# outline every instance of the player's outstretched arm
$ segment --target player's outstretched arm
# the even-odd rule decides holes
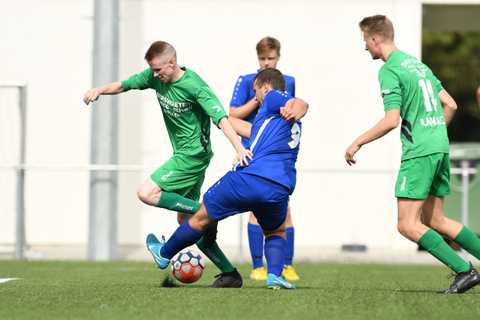
[[[457,105],[455,101],[445,89],[442,89],[439,93],[440,102],[441,102],[445,119],[445,122],[447,126],[451,121],[457,109]]]
[[[93,88],[87,91],[84,96],[83,100],[86,105],[97,100],[100,95],[106,95],[117,94],[123,92],[124,90],[122,87],[121,82],[113,82],[102,86],[94,88]]]
[[[280,108],[280,114],[285,120],[290,121],[290,120],[295,121],[300,119],[304,117],[308,110],[309,104],[304,101],[301,99],[297,98],[293,98],[293,99],[288,100],[284,107]]]
[[[252,124],[247,121],[230,116],[228,119],[236,133],[242,137],[246,138],[250,138]]]
[[[244,105],[236,107],[231,106],[229,110],[229,116],[241,119],[245,119],[246,118],[255,110],[259,107],[259,102],[255,99],[257,98],[252,98],[251,100],[247,101]]]
[[[383,119],[379,121],[376,125],[371,128],[355,139],[351,145],[347,149],[345,155],[345,159],[348,165],[356,164],[356,160],[354,160],[354,156],[361,147],[362,146],[382,137],[392,130],[396,128],[400,123],[400,109],[391,109],[393,110],[386,111]]]
[[[224,134],[230,142],[236,151],[236,160],[243,166],[248,165],[248,160],[254,158],[250,150],[245,149],[238,138],[236,133],[228,119],[225,117],[220,120],[219,125],[220,128]]]

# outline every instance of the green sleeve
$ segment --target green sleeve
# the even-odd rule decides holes
[[[212,120],[214,124],[218,126],[218,124],[222,118],[227,117],[227,115],[220,101],[209,87],[205,85],[200,87],[197,91],[195,97],[198,103],[202,108],[208,115]]]
[[[440,80],[434,75],[432,74],[433,81],[431,82],[433,82],[433,86],[435,90],[435,92],[439,93],[439,92],[443,90],[443,87]]]
[[[394,72],[387,68],[381,68],[378,76],[380,84],[382,99],[383,97],[384,110],[387,111],[394,109],[400,109],[402,102],[402,92],[399,79],[397,75]]]
[[[149,68],[141,72],[133,75],[131,76],[127,79],[122,81],[121,84],[122,84],[122,88],[126,91],[133,89],[143,90],[144,89],[151,88],[151,83],[153,78],[153,74],[151,69]]]

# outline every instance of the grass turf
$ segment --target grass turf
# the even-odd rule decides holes
[[[441,267],[429,266],[321,264],[298,264],[297,269],[302,279],[298,283],[298,289],[292,291],[282,290],[274,291],[263,288],[263,284],[248,280],[249,266],[243,264],[239,269],[245,280],[243,289],[211,289],[202,287],[212,282],[216,269],[208,264],[202,279],[196,284],[170,288],[161,286],[167,272],[156,269],[152,263],[134,262],[109,262],[103,263],[81,262],[34,262],[0,261],[0,278],[22,278],[16,281],[0,284],[0,319],[202,319],[436,319],[477,319],[480,312],[480,289],[476,288],[463,295],[441,295],[435,291],[447,287],[451,280],[446,278],[447,270]]]

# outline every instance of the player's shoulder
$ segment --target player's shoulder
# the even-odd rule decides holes
[[[258,73],[247,73],[249,74],[244,74],[239,76],[239,79],[243,79],[241,80],[245,81],[253,82],[253,80],[257,74]]]
[[[189,68],[183,67],[181,67],[185,72],[183,76],[182,77],[183,82],[187,84],[200,85],[207,85],[204,79],[197,73],[193,70]]]
[[[272,90],[268,92],[265,98],[266,101],[270,103],[280,103],[280,104],[284,103],[289,100],[293,98],[290,93],[286,92],[288,91],[276,90]]]
[[[388,78],[395,77],[396,71],[395,72],[396,67],[395,65],[387,63],[384,63],[380,68],[378,72],[378,76],[379,80],[381,80],[385,78]]]
[[[295,78],[293,76],[289,75],[283,74],[283,76],[285,80],[286,83],[293,83],[295,82]]]

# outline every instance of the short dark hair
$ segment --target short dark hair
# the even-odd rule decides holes
[[[274,50],[276,51],[278,56],[280,56],[280,52],[281,46],[279,40],[276,39],[272,37],[267,36],[262,39],[257,43],[256,47],[257,55],[264,53],[268,50]]]
[[[387,40],[394,40],[394,28],[392,22],[384,15],[375,15],[373,16],[365,17],[359,22],[359,26],[362,31],[371,36],[378,35],[382,37]]]
[[[278,90],[284,91],[286,86],[285,84],[285,80],[283,75],[278,69],[272,68],[266,68],[258,73],[254,78],[254,82],[257,86],[261,87],[265,84],[267,84],[271,85],[273,89]]]
[[[146,61],[150,61],[154,58],[165,54],[172,54],[175,58],[176,56],[176,52],[173,46],[170,44],[164,41],[155,41],[157,42],[153,42],[147,51],[145,55],[145,59]]]

